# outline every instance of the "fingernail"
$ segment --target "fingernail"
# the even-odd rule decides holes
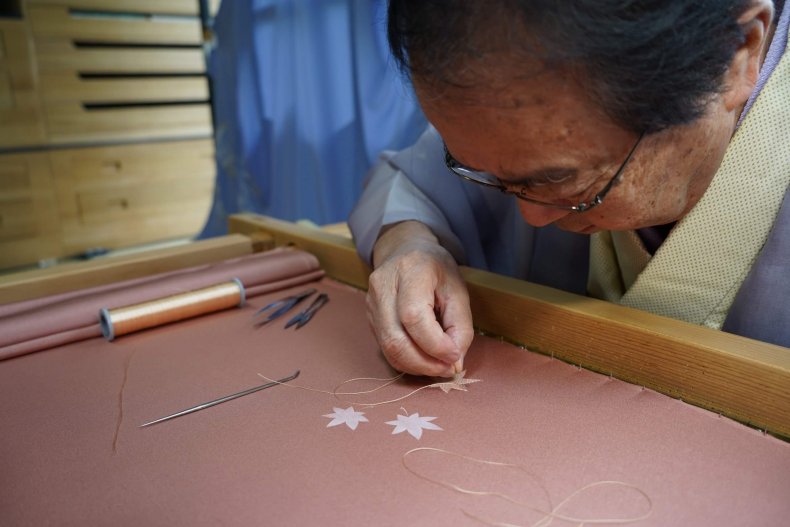
[[[459,373],[464,370],[463,369],[463,358],[461,358],[453,364],[454,373]]]

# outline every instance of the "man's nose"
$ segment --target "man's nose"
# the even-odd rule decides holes
[[[526,222],[531,225],[537,227],[541,227],[550,224],[571,213],[570,211],[533,204],[522,200],[518,200],[518,204],[520,213]]]

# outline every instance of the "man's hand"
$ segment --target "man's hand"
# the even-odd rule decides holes
[[[463,369],[463,358],[473,338],[472,320],[467,290],[452,256],[440,245],[431,231],[421,223],[410,221],[396,224],[384,231],[374,247],[374,271],[370,277],[367,299],[368,319],[384,355],[394,368],[410,374],[448,377]]]

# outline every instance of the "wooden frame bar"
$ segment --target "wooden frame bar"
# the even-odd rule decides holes
[[[790,437],[790,349],[745,338],[593,299],[470,268],[461,268],[469,289],[475,324],[480,330],[501,336],[535,351],[643,386],[735,419],[779,436]],[[268,239],[276,246],[292,245],[315,254],[329,277],[366,289],[370,270],[357,256],[352,242],[344,237],[253,214],[240,214],[230,218],[230,231]]]
[[[100,258],[84,262],[62,264],[51,268],[21,272],[0,276],[0,304],[25,300],[152,275],[188,267],[211,263],[246,255],[255,251],[252,241],[248,237],[239,235],[231,235],[191,243],[180,246],[151,250],[123,256]]]

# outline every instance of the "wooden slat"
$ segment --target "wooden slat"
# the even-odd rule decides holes
[[[76,47],[75,41],[120,43],[183,44],[201,45],[202,37],[199,20],[195,17],[182,20],[164,19],[82,18],[74,15],[65,7],[54,5],[30,5],[29,14],[36,43],[38,65],[41,72],[40,87],[47,144],[132,141],[142,139],[208,137],[212,134],[211,113],[209,104],[196,101],[209,101],[207,80],[203,77],[137,78],[82,78],[80,74],[163,74],[204,73],[205,65],[201,49],[168,49]],[[84,104],[137,104],[150,102],[158,105],[114,108],[86,108]],[[194,102],[188,105],[176,104],[180,102]]]
[[[0,269],[13,267],[38,261],[40,259],[60,256],[59,227],[54,189],[46,154],[0,154]]]
[[[87,141],[102,142],[125,140],[185,137],[210,137],[212,133],[211,113],[209,104],[195,104],[171,106],[86,110],[78,103],[48,103],[46,108],[49,142],[53,144]]]
[[[38,109],[24,108],[11,108],[7,109],[0,109],[0,150],[41,144],[45,140],[45,136],[42,124],[42,118]]]
[[[468,286],[475,323],[478,328],[526,346],[530,349],[664,393],[784,437],[790,437],[790,349],[745,338],[605,302],[560,291],[470,268],[461,268]],[[246,234],[265,233],[272,237],[276,245],[293,244],[316,255],[330,276],[359,287],[366,288],[368,269],[356,256],[350,240],[250,213],[231,217],[229,230]]]
[[[98,73],[195,73],[199,74],[205,72],[205,64],[202,49],[135,49],[113,48],[109,49],[93,48],[76,48],[70,41],[62,39],[40,39],[36,41],[38,67],[41,72]]]
[[[16,90],[31,90],[35,88],[32,44],[27,25],[21,21],[0,20],[0,48],[3,52],[0,56],[0,70],[7,71],[11,81],[11,86]]]
[[[58,174],[56,186],[61,222],[62,244],[65,252],[71,254],[97,247],[116,248],[168,239],[195,235],[203,225],[208,214],[213,193],[215,166],[212,140],[201,140],[58,150],[49,154],[53,169],[57,166]]]
[[[37,50],[41,76],[41,91],[50,144],[68,144],[78,142],[111,142],[153,138],[206,137],[212,134],[210,106],[206,104],[147,106],[123,108],[85,108],[82,103],[162,103],[184,101],[207,101],[209,97],[206,77],[134,78],[80,78],[80,73],[105,74],[109,73],[124,74],[153,73],[157,74],[202,73],[205,67],[201,50],[160,49],[155,50],[75,48],[69,40],[61,38],[46,38],[37,40]]]
[[[79,148],[52,151],[49,155],[53,164],[62,168],[62,179],[67,179],[76,191],[87,190],[99,187],[104,188],[125,187],[131,184],[150,185],[160,181],[179,181],[210,177],[214,169],[214,148],[212,139],[200,139],[187,141],[172,141],[157,143],[132,144],[91,148]]]
[[[246,255],[253,252],[252,243],[249,238],[239,235],[231,235],[191,243],[184,246],[152,250],[124,256],[99,258],[91,261],[75,263],[63,264],[50,268],[0,276],[0,303],[19,301],[127,280],[188,267],[206,264]]]
[[[152,101],[207,101],[209,97],[208,84],[206,78],[120,79],[80,79],[72,74],[45,74],[41,76],[42,96],[47,104],[69,101],[79,101],[85,103],[139,102]]]
[[[11,85],[11,77],[5,72],[0,69],[0,110],[13,108],[15,100],[13,91]]]
[[[34,200],[35,189],[29,161],[27,157],[3,156],[0,159],[4,162],[4,166],[0,167],[0,243],[27,237],[33,237],[37,234],[37,224],[35,215]]]
[[[199,45],[202,41],[202,29],[198,18],[186,18],[182,20],[147,18],[136,19],[79,17],[72,15],[66,7],[43,5],[33,5],[28,8],[28,15],[33,31],[34,38],[45,37],[63,37],[71,39],[97,42],[120,43],[185,44]]]
[[[3,149],[40,144],[45,140],[42,114],[36,89],[36,83],[33,65],[32,44],[26,25],[21,21],[0,20],[0,48],[2,52],[0,59],[0,148]]]
[[[156,14],[199,15],[199,0],[193,0],[24,0],[29,5],[53,5],[81,9],[147,13]]]

